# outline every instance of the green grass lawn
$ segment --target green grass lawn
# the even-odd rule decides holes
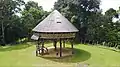
[[[82,65],[88,65],[88,67],[120,67],[120,52],[113,51],[108,49],[96,46],[82,45],[83,44],[76,45],[74,46],[75,54],[73,56],[67,57],[61,58],[63,59],[50,58],[36,57],[35,54],[35,45],[32,44],[34,43],[25,43],[27,44],[23,44],[12,46],[10,46],[0,47],[0,67],[78,67],[82,66],[83,67]],[[50,44],[48,42],[47,46],[52,44]]]

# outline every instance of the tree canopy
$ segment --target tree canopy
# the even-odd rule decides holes
[[[118,36],[119,30],[119,25],[120,25],[119,21],[115,22],[113,22],[114,17],[115,18],[119,18],[119,10],[114,10],[116,9],[111,8],[105,12],[105,16],[103,13],[102,15],[102,10],[100,9],[100,5],[101,1],[99,0],[61,0],[63,1],[59,0],[56,3],[55,1],[54,9],[57,9],[58,10],[73,23],[79,30],[79,32],[77,36],[77,39],[80,43],[80,40],[89,41],[93,41],[103,43],[101,42],[105,42],[118,43],[119,41],[118,42],[119,34]]]
[[[54,8],[56,9],[63,13],[65,16],[66,17],[70,20],[71,20],[72,23],[75,24],[75,25],[79,30],[78,38],[85,39],[86,33],[88,28],[88,24],[93,21],[88,20],[90,19],[94,19],[94,15],[95,16],[97,12],[100,12],[100,7],[99,9],[100,1],[98,0],[61,0],[63,1],[59,0],[55,3]]]
[[[108,43],[112,43],[114,46],[114,43],[118,45],[120,44],[120,19],[119,17],[120,13],[120,9],[118,10],[114,10],[116,9],[111,8],[104,13],[106,14],[102,14],[102,9],[100,9],[100,7],[101,1],[99,0],[57,0],[54,5],[54,9],[55,9],[59,11],[73,24],[79,29],[79,32],[76,37],[76,41],[80,42],[84,40],[84,41],[91,42],[91,41],[98,42],[101,44],[104,42]],[[37,2],[31,1],[29,1],[25,3],[24,0],[3,0],[3,3],[1,0],[0,5],[0,42],[1,45],[4,39],[5,43],[14,43],[23,38],[29,38],[31,37],[32,29],[41,21],[51,12],[44,11],[41,5],[40,7]],[[117,21],[113,21],[114,17],[115,18],[119,19]],[[21,6],[25,6],[24,7],[22,11]],[[20,15],[20,16],[16,14],[17,13],[21,14]]]

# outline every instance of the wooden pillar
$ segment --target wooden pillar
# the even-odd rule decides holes
[[[62,43],[60,38],[60,57],[62,57]]]
[[[65,40],[63,40],[63,48],[65,48]]]
[[[38,42],[36,45],[36,56],[38,56]]]
[[[38,40],[38,49],[40,55],[40,40]]]
[[[73,45],[73,40],[71,40],[71,42],[72,54],[74,54]]]
[[[41,51],[42,49],[41,55],[45,54],[44,53],[44,40],[42,40],[42,44]]]
[[[57,45],[56,47],[57,41],[55,39],[53,44],[56,51],[57,49]]]
[[[39,39],[38,39],[36,47],[36,56],[38,56],[39,46],[40,44]]]

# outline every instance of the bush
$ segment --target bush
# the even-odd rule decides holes
[[[20,39],[16,42],[19,43],[23,43],[28,41],[28,38],[23,38],[21,39]]]

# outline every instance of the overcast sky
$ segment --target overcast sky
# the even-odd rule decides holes
[[[103,11],[104,12],[110,8],[119,9],[120,4],[120,0],[100,0],[102,1],[100,6]],[[58,0],[32,0],[33,1],[38,2],[39,5],[43,6],[43,9],[47,11],[48,11],[52,10],[50,9],[53,8],[54,2]],[[26,2],[29,1],[31,0],[29,0],[25,0]]]

